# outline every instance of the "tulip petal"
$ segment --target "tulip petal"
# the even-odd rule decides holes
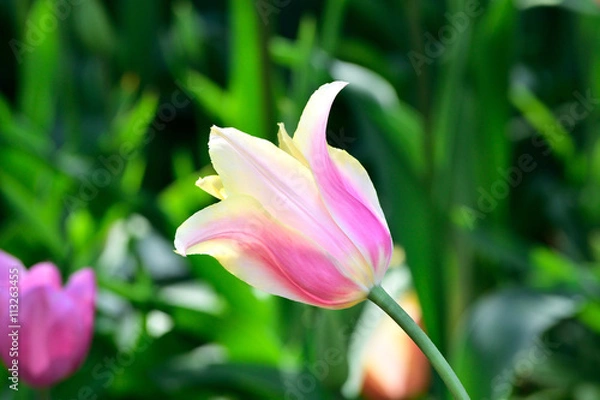
[[[359,161],[344,150],[327,145],[332,160],[346,179],[352,181],[353,185],[361,190],[363,194],[367,197],[369,203],[380,218],[385,220],[385,216],[379,202],[377,194],[372,182],[367,172]],[[310,168],[308,162],[292,138],[287,132],[283,123],[279,123],[278,139],[280,148]],[[298,141],[302,140],[299,136]]]
[[[34,265],[27,270],[26,275],[26,279],[22,279],[21,284],[21,294],[24,294],[31,289],[42,286],[48,286],[58,290],[61,288],[62,279],[59,270],[53,263],[47,262],[42,262]]]
[[[350,187],[356,188],[359,193],[363,195],[366,201],[366,205],[385,223],[385,216],[379,202],[378,196],[369,175],[360,162],[346,151],[334,147],[328,146],[329,153],[333,162]]]
[[[251,285],[270,293],[298,301],[326,308],[344,308],[364,299],[369,288],[360,287],[345,275],[338,262],[315,243],[298,232],[287,227],[275,220],[261,205],[257,200],[249,196],[239,195],[232,195],[225,200],[206,208],[195,214],[183,223],[176,232],[175,245],[178,252],[183,255],[192,254],[207,254],[213,256],[230,272]]]
[[[209,194],[217,198],[223,200],[226,196],[226,192],[225,192],[221,178],[217,175],[210,175],[208,176],[199,178],[196,182],[196,186],[197,186]]]
[[[230,196],[236,194],[245,194],[254,198],[275,218],[285,225],[290,226],[310,236],[312,240],[322,245],[336,259],[342,261],[347,274],[368,287],[374,284],[374,277],[370,265],[359,250],[340,228],[333,218],[323,202],[312,172],[298,159],[265,140],[251,136],[233,128],[223,128],[212,127],[208,150],[214,167],[221,178],[224,186]],[[296,146],[285,139],[284,131],[279,134],[284,148],[288,144]],[[293,155],[299,152],[294,147],[289,147]]]
[[[23,322],[19,334],[20,347],[19,352],[19,360],[24,380],[34,387],[45,387],[53,384],[71,374],[79,365],[83,357],[76,356],[87,351],[82,324],[72,322],[82,318],[79,308],[69,297],[49,287],[38,286],[31,289],[21,302],[20,317]]]
[[[309,165],[303,154],[301,152],[297,147],[293,140],[287,132],[283,123],[278,123],[279,128],[278,135],[279,147],[299,161],[308,168]]]
[[[61,277],[58,269],[54,264],[47,262],[39,263],[31,267],[29,271],[25,270],[20,261],[0,250],[0,337],[0,354],[3,361],[7,366],[12,366],[15,355],[10,352],[14,341],[13,336],[18,335],[19,350],[18,359],[19,370],[24,381],[35,387],[45,387],[50,386],[72,374],[84,360],[92,337],[94,305],[90,300],[95,294],[95,284],[91,270],[85,269],[73,275],[65,291],[61,287]],[[18,291],[10,290],[18,287]],[[18,312],[13,307],[18,307]]]
[[[94,307],[96,295],[96,281],[94,272],[90,267],[84,268],[74,273],[70,278],[65,288],[65,292],[77,303],[81,304],[87,308],[93,309]]]
[[[65,288],[65,294],[69,296],[78,307],[80,311],[83,332],[82,337],[82,346],[88,347],[91,342],[93,333],[96,295],[96,281],[94,271],[90,268],[85,268],[78,271],[71,276]],[[82,362],[86,355],[87,351],[76,354],[78,355],[74,356],[74,363],[78,364]]]
[[[326,131],[329,112],[336,96],[345,86],[346,82],[335,82],[321,86],[310,98],[303,112],[293,140],[308,162],[313,173],[324,203],[336,222],[361,251],[363,255],[375,268],[378,279],[381,279],[388,266],[392,251],[392,242],[388,228],[371,181],[366,172],[355,159],[346,153],[328,146],[326,139]]]

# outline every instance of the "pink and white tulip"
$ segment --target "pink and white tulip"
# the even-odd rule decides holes
[[[82,269],[71,276],[66,286],[62,288],[60,272],[54,264],[47,262],[37,263],[27,271],[19,260],[0,250],[0,356],[9,370],[9,377],[16,375],[31,386],[38,388],[51,386],[73,374],[80,366],[86,357],[92,338],[94,321],[96,285],[94,272],[89,268]],[[18,374],[14,371],[17,364]]]
[[[364,300],[373,286],[379,284],[388,267],[392,251],[391,236],[375,190],[367,173],[360,163],[345,151],[328,146],[326,139],[327,120],[334,98],[347,83],[334,82],[321,86],[309,99],[293,138],[288,135],[283,124],[279,124],[279,148],[265,140],[251,136],[234,128],[221,128],[213,126],[210,133],[209,152],[214,168],[218,174],[198,179],[197,185],[221,201],[198,212],[185,221],[176,231],[175,246],[180,255],[205,254],[213,256],[230,272],[255,287],[267,292],[301,302],[331,309],[345,308]]]

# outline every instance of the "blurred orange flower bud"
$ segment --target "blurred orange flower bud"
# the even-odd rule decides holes
[[[368,400],[393,400],[408,399],[423,393],[428,389],[431,377],[430,366],[426,357],[408,336],[389,318],[383,318],[369,339],[365,348],[364,369],[362,393]],[[414,290],[404,294],[398,299],[399,303],[410,316],[420,325],[422,324],[422,315],[420,305]]]

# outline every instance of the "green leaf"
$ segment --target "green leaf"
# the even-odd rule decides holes
[[[185,176],[180,177],[168,186],[159,194],[158,201],[159,206],[172,224],[172,226],[177,226],[194,213],[212,203],[215,199],[195,185],[196,180],[201,176],[205,176],[213,173],[211,168],[206,168],[200,171],[195,171]]]
[[[164,122],[158,121],[156,127],[150,125],[154,120],[158,105],[159,98],[157,93],[151,91],[147,91],[142,94],[140,99],[128,109],[118,114],[115,118],[112,128],[118,147],[125,154],[138,149],[152,140]]]
[[[58,220],[52,213],[57,209],[46,204],[43,205],[47,211],[44,214],[39,211],[44,203],[36,194],[29,191],[19,180],[5,172],[5,170],[0,170],[0,182],[1,192],[8,201],[12,208],[22,219],[27,224],[34,228],[31,230],[36,234],[32,237],[38,237],[53,253],[60,260],[66,251],[59,231]],[[61,198],[61,196],[53,198],[54,206]]]
[[[547,142],[553,151],[563,162],[568,163],[572,160],[575,154],[575,146],[572,138],[570,134],[547,107],[524,85],[517,83],[511,86],[510,93],[510,100],[515,107],[520,110],[525,118]]]
[[[207,113],[218,118],[222,123],[233,124],[227,120],[234,118],[233,112],[230,106],[231,100],[229,95],[222,89],[205,76],[189,69],[184,75],[179,78],[177,83],[196,101],[201,108],[205,109]]]
[[[600,302],[596,301],[589,301],[583,305],[581,309],[578,314],[578,319],[598,334],[600,334]]]
[[[25,30],[19,43],[22,49],[16,56],[20,69],[19,100],[20,110],[27,119],[37,128],[40,135],[49,135],[53,126],[57,105],[56,101],[57,75],[59,71],[59,60],[60,46],[59,35],[61,22],[55,11],[52,0],[37,0],[33,5],[28,15]]]
[[[332,54],[337,49],[340,36],[341,36],[345,10],[348,0],[327,0],[324,11],[323,22],[322,45],[324,50]]]
[[[75,28],[79,37],[87,48],[93,51],[106,56],[113,55],[116,49],[117,41],[117,37],[103,4],[97,0],[89,0],[76,5],[73,9],[73,16]]]
[[[229,93],[231,97],[229,115],[232,120],[227,123],[243,131],[259,137],[274,137],[276,133],[276,126],[270,115],[271,109],[268,69],[265,26],[260,19],[254,1],[230,0],[230,30],[231,34],[230,63],[230,78]]]
[[[52,146],[50,137],[37,127],[33,125],[30,121],[24,120],[15,115],[10,106],[4,97],[0,96],[0,138],[15,147],[35,154],[41,156],[48,154]]]

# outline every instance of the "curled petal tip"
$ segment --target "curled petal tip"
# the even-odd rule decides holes
[[[224,129],[228,129],[216,125],[212,125],[210,129],[210,133],[213,134],[221,134]]]
[[[322,85],[318,90],[324,87],[328,87],[335,86],[342,88],[348,85],[350,83],[345,81],[339,80],[338,80],[328,83]]]
[[[176,232],[175,235],[174,244],[175,248],[173,251],[177,254],[186,257],[185,245],[182,243],[180,229],[182,227],[179,227]]]
[[[178,243],[175,244],[176,248],[173,252],[181,256],[186,257],[187,257],[187,255],[185,249],[179,247],[178,244]]]
[[[344,87],[350,84],[349,83],[349,82],[338,80],[339,81],[335,81],[332,83],[337,84],[341,86]]]
[[[221,200],[228,196],[227,195],[222,182],[220,176],[216,175],[208,175],[210,176],[201,177],[196,181],[195,185],[209,194]]]

